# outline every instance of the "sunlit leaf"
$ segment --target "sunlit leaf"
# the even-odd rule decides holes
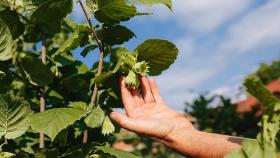
[[[0,18],[0,61],[4,61],[8,60],[12,58],[12,53],[13,41],[11,33],[7,24]]]
[[[85,119],[86,120],[84,120],[88,127],[93,128],[103,127],[102,126],[102,124],[105,118],[105,114],[103,110],[98,106],[99,107],[94,107],[91,112]]]
[[[104,153],[109,154],[117,158],[142,158],[140,157],[128,152],[116,149],[104,146],[97,146],[94,148],[97,148],[95,149]]]
[[[2,80],[6,75],[6,73],[2,71],[0,71],[0,80]]]
[[[89,32],[88,27],[84,26],[85,25],[80,25],[76,27],[74,32],[72,34],[62,45],[54,54],[53,56],[54,56],[63,52],[71,51],[72,50],[78,47],[83,37],[83,36],[87,36]]]
[[[53,109],[31,115],[29,119],[31,126],[32,129],[37,132],[42,132],[49,136],[53,141],[54,139],[59,132],[64,129],[68,126],[73,124],[75,121],[80,120],[83,116],[87,115],[86,114],[84,110],[82,110],[71,108],[60,108],[56,109]]]
[[[115,130],[115,128],[113,124],[108,116],[107,115],[104,119],[103,123],[102,124],[102,131],[101,131],[103,135],[108,135],[114,132]]]
[[[9,96],[4,96],[0,94],[0,137],[4,136],[7,139],[13,139],[18,137],[25,133],[26,130],[28,129],[29,125],[27,122],[27,118],[30,113],[31,113],[30,107],[24,102],[18,99],[11,100]]]
[[[88,106],[88,104],[84,102],[72,102],[67,106],[74,108],[81,109],[82,110],[86,110]]]
[[[259,100],[264,106],[273,107],[279,103],[280,101],[264,86],[258,77],[254,76],[249,76],[245,79],[244,84],[245,88],[246,87],[248,92]]]

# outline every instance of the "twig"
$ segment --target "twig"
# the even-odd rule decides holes
[[[98,38],[94,28],[91,22],[91,21],[90,17],[83,4],[82,0],[80,0],[78,1],[81,7],[86,18],[90,28],[91,34],[95,40],[98,46],[100,52],[99,59],[98,70],[96,75],[98,76],[99,75],[102,73],[103,63],[104,53],[103,46],[101,42]],[[96,84],[95,83],[93,90],[91,98],[91,101],[89,106],[93,107],[95,104],[97,96],[98,88]],[[87,144],[88,140],[88,131],[87,128],[84,132],[83,141],[84,144]]]
[[[42,37],[42,52],[41,59],[43,64],[46,64],[46,36],[44,32],[41,33]],[[43,87],[41,87],[40,94],[40,112],[44,112],[45,111],[46,103],[45,96],[45,92]],[[45,137],[43,132],[40,132],[39,137],[39,148],[45,148]]]
[[[15,10],[14,11],[15,13],[27,22],[31,24],[33,24],[32,21],[27,18],[23,15],[19,13]]]

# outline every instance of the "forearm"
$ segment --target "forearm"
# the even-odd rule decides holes
[[[238,148],[239,148],[243,138],[227,136],[225,135],[215,134],[197,131],[198,130],[181,129],[183,130],[178,130],[167,139],[169,140],[162,143],[164,143],[168,146],[185,155],[191,156],[197,158],[221,158],[223,157],[233,149]]]

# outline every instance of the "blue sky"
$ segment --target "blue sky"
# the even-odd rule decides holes
[[[160,38],[167,39],[175,43],[181,51],[177,60],[171,67],[160,76],[156,77],[162,94],[165,100],[169,106],[176,110],[181,110],[185,107],[184,103],[191,100],[196,97],[198,93],[208,92],[211,94],[223,94],[236,100],[244,98],[244,96],[236,97],[238,90],[242,84],[242,79],[249,73],[254,72],[260,63],[269,63],[275,59],[280,59],[280,1],[276,0],[199,0],[173,0],[174,8],[172,13],[164,6],[144,7],[139,5],[139,11],[153,12],[153,16],[143,16],[137,17],[128,22],[121,23],[135,32],[137,37],[126,43],[124,45],[132,49],[145,40],[149,38]],[[79,21],[84,21],[79,7],[75,7],[73,17]],[[93,63],[91,59],[96,59],[96,54],[92,53],[86,59],[76,56],[86,62],[89,66]]]

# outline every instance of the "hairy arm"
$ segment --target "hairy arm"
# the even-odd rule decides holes
[[[122,113],[114,112],[109,116],[122,127],[128,130],[154,139],[160,142],[184,155],[200,158],[223,158],[231,149],[239,148],[243,138],[233,137],[224,135],[202,132],[195,129],[191,123],[185,116],[174,111],[167,107],[164,102],[159,93],[159,90],[154,80],[145,77],[141,77],[141,93],[136,89],[129,89],[125,86],[124,77],[121,77],[120,82],[122,97],[126,113]]]
[[[243,138],[227,136],[225,135],[216,134],[203,132],[195,130],[182,129],[176,130],[175,129],[174,133],[170,133],[169,139],[160,141],[169,147],[174,149],[180,153],[184,155],[186,155],[199,158],[222,158],[232,150],[240,147],[241,141],[242,143]]]

